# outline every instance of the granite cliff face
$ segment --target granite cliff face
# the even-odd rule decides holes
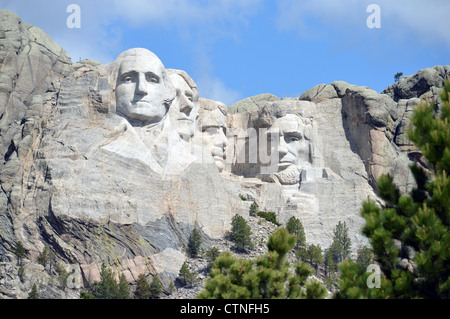
[[[236,213],[248,218],[250,205],[254,199],[262,210],[275,212],[279,221],[284,224],[292,216],[299,218],[304,225],[308,242],[329,247],[333,229],[339,221],[344,221],[349,228],[354,250],[368,241],[359,233],[364,221],[359,215],[361,201],[369,197],[376,198],[374,191],[376,177],[391,172],[403,191],[410,189],[413,183],[407,167],[411,160],[420,161],[420,156],[405,136],[409,113],[423,96],[435,98],[443,79],[450,74],[450,66],[422,70],[415,75],[403,78],[380,94],[370,89],[339,81],[314,87],[297,98],[281,98],[268,94],[248,98],[228,107],[219,102],[198,97],[196,83],[182,70],[166,70],[161,60],[146,49],[131,49],[121,54],[116,61],[106,65],[90,60],[73,63],[68,55],[41,30],[23,22],[12,12],[0,10],[0,150],[3,161],[0,167],[0,298],[25,298],[34,283],[40,283],[43,298],[76,298],[85,283],[98,280],[101,263],[106,263],[133,283],[141,273],[150,276],[160,274],[165,288],[175,279],[186,256],[187,241],[195,226],[201,231],[204,247],[216,245],[230,228],[231,219]],[[46,246],[55,254],[56,262],[67,268],[73,279],[68,288],[62,288],[36,260]],[[26,276],[21,278],[13,250],[19,240],[28,251],[24,263]],[[247,197],[249,201],[242,201],[239,195]]]

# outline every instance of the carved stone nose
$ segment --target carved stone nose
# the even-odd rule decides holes
[[[279,157],[280,159],[284,157],[288,152],[287,145],[285,142],[283,137],[281,137],[279,142],[278,149]]]
[[[147,83],[145,78],[145,74],[140,73],[139,76],[136,88],[136,93],[139,95],[147,95],[148,93]]]

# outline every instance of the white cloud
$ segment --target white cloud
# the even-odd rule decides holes
[[[296,30],[303,37],[323,37],[327,35],[319,25],[345,31],[345,37],[357,37],[358,31],[366,31],[366,20],[370,14],[365,10],[369,4],[376,4],[381,8],[382,31],[386,30],[390,37],[395,37],[407,41],[417,41],[423,44],[446,45],[450,48],[450,20],[448,16],[450,9],[450,2],[446,0],[430,0],[426,1],[418,0],[348,0],[344,1],[328,0],[306,0],[302,1],[290,0],[281,0],[278,4],[277,24],[280,30]]]
[[[404,1],[406,0],[389,1],[383,0],[380,5],[387,18],[391,19],[397,26],[396,30],[400,36],[414,37],[425,44],[445,44],[450,50],[450,21],[449,17],[450,9],[450,2],[446,0],[432,0],[426,1],[412,0]]]
[[[197,84],[200,96],[205,98],[221,102],[228,106],[242,99],[242,94],[236,90],[227,88],[225,84],[218,78],[205,75],[198,80],[196,84]]]
[[[112,3],[114,10],[118,16],[127,20],[128,22],[138,26],[150,23],[161,23],[168,26],[180,26],[206,24],[211,24],[218,21],[228,20],[230,22],[243,19],[247,16],[253,13],[262,0],[219,0],[204,2],[206,1],[192,0],[188,1],[184,0],[129,0],[125,1],[119,0],[114,0]]]
[[[36,1],[20,0],[4,0],[0,2],[2,9],[6,9],[15,13],[21,18],[23,22],[29,23],[44,30],[55,42],[66,50],[72,58],[73,61],[89,58],[105,63],[112,61],[116,55],[111,53],[118,47],[121,40],[120,31],[106,27],[112,15],[111,8],[105,4],[109,3],[105,0],[87,1],[89,0],[65,1],[43,0]],[[72,13],[67,11],[67,6],[72,3],[77,3],[81,9],[81,28],[76,28],[70,29],[67,25],[67,19]]]
[[[242,99],[242,94],[238,90],[227,87],[224,82],[214,75],[215,71],[209,52],[208,47],[204,45],[200,45],[195,52],[195,70],[192,75],[197,85],[199,93],[201,97],[222,102],[228,106]]]

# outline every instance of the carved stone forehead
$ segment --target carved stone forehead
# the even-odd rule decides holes
[[[202,126],[226,126],[227,120],[227,114],[226,116],[227,110],[225,104],[217,101],[209,100],[205,99],[201,99],[201,106],[199,111],[199,115],[200,121]]]
[[[161,76],[164,71],[164,65],[156,55],[150,51],[146,49],[134,48],[136,49],[130,49],[126,51],[119,55],[115,62],[120,64],[119,70],[119,74],[135,71],[136,72],[152,72],[160,76]]]
[[[170,74],[169,76],[175,88],[177,88],[183,91],[187,91],[189,90],[193,92],[193,91],[192,87],[188,85],[184,78],[177,74]]]
[[[201,125],[204,126],[209,126],[226,127],[227,123],[227,116],[223,114],[220,110],[220,109],[216,108],[216,109],[202,113],[200,117]]]
[[[279,130],[281,134],[282,133],[302,133],[303,129],[304,129],[304,125],[301,118],[298,116],[294,114],[286,114],[286,115],[275,120],[275,121],[270,130],[271,131]]]

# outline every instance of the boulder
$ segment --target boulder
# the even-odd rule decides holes
[[[299,98],[299,100],[302,100],[314,102],[319,102],[322,100],[327,99],[338,98],[338,95],[334,87],[334,86],[327,84],[320,84],[304,92]]]
[[[246,98],[237,102],[233,104],[228,107],[228,113],[232,114],[236,113],[240,113],[256,111],[265,105],[266,102],[281,100],[278,97],[272,94],[266,93],[267,94],[262,94],[251,97]]]

